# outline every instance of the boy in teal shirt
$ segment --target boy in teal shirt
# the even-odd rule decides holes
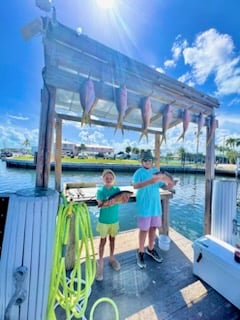
[[[162,210],[159,188],[164,188],[171,189],[175,184],[175,182],[165,174],[161,174],[157,168],[153,167],[153,159],[154,159],[150,150],[142,152],[141,156],[142,166],[135,172],[133,176],[132,182],[134,189],[137,189],[136,196],[136,200],[138,215],[139,241],[139,248],[137,252],[137,265],[141,268],[145,268],[146,266],[144,259],[144,246],[147,235],[148,235],[148,246],[146,250],[146,253],[159,263],[163,260],[154,247],[156,233],[156,229],[161,226]]]
[[[113,171],[109,169],[103,171],[102,177],[104,185],[97,190],[97,194],[96,196],[98,204],[100,208],[100,212],[99,219],[96,229],[100,233],[99,255],[99,259],[98,263],[96,276],[96,280],[101,281],[103,280],[103,272],[104,262],[103,258],[105,245],[107,240],[107,236],[109,236],[110,253],[109,258],[109,263],[115,271],[120,271],[120,263],[116,260],[114,256],[115,242],[115,237],[118,232],[119,228],[119,204],[115,203],[115,199],[106,200],[111,196],[115,194],[120,191],[119,187],[114,185],[115,181],[115,175]],[[129,199],[129,195],[123,195],[123,202],[127,202]]]

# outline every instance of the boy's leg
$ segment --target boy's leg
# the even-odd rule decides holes
[[[100,264],[102,268],[104,263],[103,261],[104,251],[104,250],[106,242],[106,238],[102,238],[100,239],[99,250],[99,266]]]
[[[144,252],[144,247],[146,238],[148,231],[143,230],[139,230],[139,252]]]
[[[115,245],[115,237],[112,237],[110,234],[109,238],[110,250],[110,255],[109,259],[112,260],[114,255]]]
[[[141,269],[146,267],[146,265],[144,259],[144,246],[146,238],[148,231],[139,230],[139,249],[137,251],[137,264]]]
[[[99,258],[97,267],[96,276],[96,280],[101,281],[103,280],[103,270],[104,262],[103,258],[104,254],[104,249],[106,242],[106,238],[102,238],[100,239],[99,248]]]
[[[149,227],[148,240],[148,246],[146,250],[146,253],[159,263],[160,263],[164,260],[163,259],[159,254],[154,247],[156,234],[156,229],[161,226],[161,217],[159,216],[158,216],[151,217],[150,228]]]
[[[115,237],[114,237],[110,235],[109,238],[110,247],[110,251],[109,262],[113,269],[117,271],[121,270],[120,269],[120,263],[116,260],[114,256],[115,244]]]
[[[156,230],[158,228],[154,227],[150,227],[149,231],[148,232],[148,247],[151,251],[154,247],[155,242]]]

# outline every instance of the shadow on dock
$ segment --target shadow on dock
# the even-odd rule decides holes
[[[96,300],[103,297],[109,297],[115,302],[118,308],[121,320],[155,320],[159,319],[164,320],[195,320],[199,319],[210,320],[227,320],[240,319],[240,311],[208,285],[198,278],[193,275],[192,270],[193,253],[192,242],[181,235],[172,229],[170,229],[171,246],[169,251],[159,251],[165,260],[160,265],[147,256],[146,257],[147,269],[141,270],[136,264],[136,251],[138,235],[137,230],[133,230],[120,233],[116,239],[116,256],[121,264],[121,270],[118,272],[114,271],[108,264],[108,258],[105,256],[104,276],[104,280],[100,282],[95,281],[92,286],[92,291],[88,303],[88,307],[85,315],[87,320],[89,317],[90,309]],[[107,320],[114,319],[112,305],[103,303],[97,306],[94,315],[94,320]],[[65,319],[65,315],[58,313],[58,319]],[[95,238],[96,253],[99,239]],[[105,250],[108,252],[108,245]]]

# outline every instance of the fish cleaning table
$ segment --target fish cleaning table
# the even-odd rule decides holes
[[[74,182],[70,183],[66,183],[64,186],[64,190],[63,192],[66,197],[68,201],[85,202],[89,206],[97,206],[97,202],[96,197],[97,188],[96,184],[92,183],[86,184],[88,183],[81,183]],[[164,234],[168,235],[169,227],[169,200],[173,197],[173,193],[167,190],[159,189],[159,196],[161,196],[162,208],[163,215],[162,216],[162,226],[159,231]],[[136,202],[136,190],[134,190],[132,186],[120,186],[120,190],[125,190],[133,192],[133,195],[129,198],[129,202]]]

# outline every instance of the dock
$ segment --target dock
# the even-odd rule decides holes
[[[143,270],[136,265],[136,250],[138,246],[138,230],[134,229],[129,231],[119,233],[116,239],[116,257],[121,264],[121,270],[118,272],[114,271],[108,264],[108,256],[109,248],[107,242],[105,253],[104,279],[100,282],[94,281],[88,303],[86,314],[86,319],[89,319],[89,314],[92,306],[97,299],[104,297],[109,297],[114,301],[118,308],[120,320],[196,320],[200,319],[209,320],[235,320],[240,319],[240,311],[212,288],[192,273],[193,253],[192,242],[170,227],[169,234],[171,241],[170,249],[167,251],[163,251],[157,248],[164,259],[160,265],[147,256],[146,257],[147,268]],[[107,320],[114,319],[112,307],[108,304],[100,304],[94,314],[94,320]],[[99,237],[94,237],[95,252],[98,252]],[[58,314],[58,320],[65,320],[64,311]]]

